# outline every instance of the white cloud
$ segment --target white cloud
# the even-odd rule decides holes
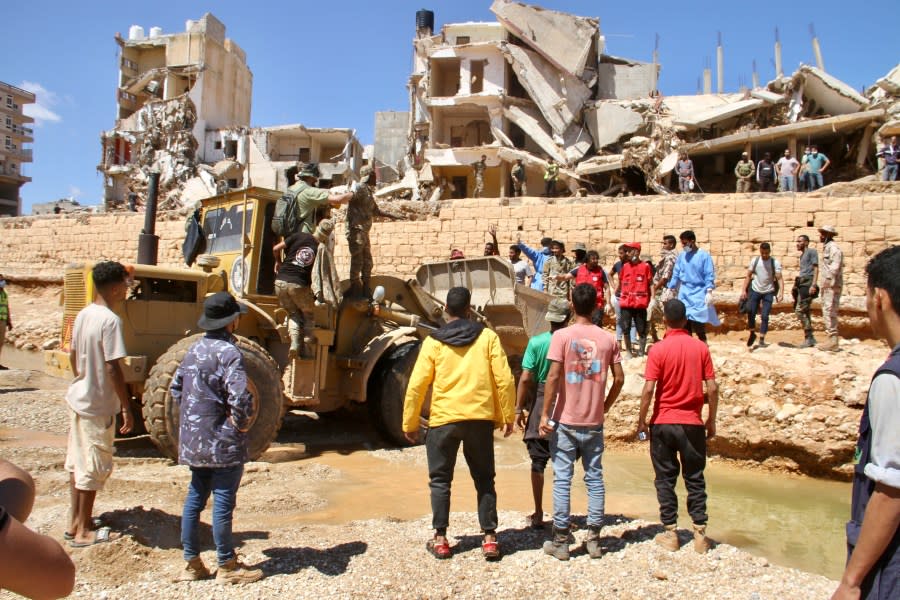
[[[25,114],[35,119],[35,125],[40,126],[47,122],[54,123],[61,122],[62,118],[59,114],[53,111],[51,107],[59,103],[59,99],[56,93],[49,91],[40,84],[35,82],[23,81],[19,87],[35,94],[37,101],[33,104],[27,104],[22,108]]]
[[[80,188],[74,185],[69,185],[69,197],[73,199],[77,199],[82,196],[82,192]]]

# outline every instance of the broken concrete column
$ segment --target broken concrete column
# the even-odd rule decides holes
[[[585,109],[584,119],[590,131],[596,149],[600,150],[619,141],[624,136],[634,134],[641,128],[644,122],[643,117],[638,113],[630,109],[614,103],[599,103]]]

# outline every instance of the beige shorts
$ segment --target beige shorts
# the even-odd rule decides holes
[[[75,489],[93,491],[101,490],[112,472],[113,464],[115,425],[115,416],[103,417],[88,417],[82,416],[69,409],[70,421],[65,469],[74,475]]]

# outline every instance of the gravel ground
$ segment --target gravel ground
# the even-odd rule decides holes
[[[775,565],[723,543],[704,556],[693,552],[688,531],[681,531],[683,549],[671,554],[651,541],[660,525],[609,514],[603,533],[606,553],[600,560],[592,560],[575,544],[571,561],[564,563],[544,555],[540,547],[549,532],[525,529],[525,512],[501,511],[499,538],[505,557],[496,564],[482,560],[476,515],[454,512],[449,533],[455,554],[450,561],[437,561],[425,552],[424,544],[430,533],[430,515],[404,521],[394,518],[326,524],[307,523],[303,517],[328,508],[327,488],[342,485],[344,473],[321,462],[315,453],[302,459],[248,464],[235,517],[235,533],[247,563],[261,567],[267,577],[254,585],[224,588],[214,582],[170,583],[182,566],[179,531],[181,505],[189,471],[159,458],[146,442],[127,440],[118,444],[115,473],[98,497],[97,513],[123,537],[111,543],[71,551],[79,573],[73,597],[84,598],[345,598],[464,598],[545,596],[591,598],[823,598],[832,591],[836,583],[824,577]],[[32,472],[38,484],[38,499],[28,525],[59,540],[68,503],[67,476],[62,467],[67,424],[63,402],[64,382],[25,371],[0,371],[0,421],[4,439],[0,441],[0,454]],[[386,463],[424,463],[422,447],[406,449],[358,449]],[[9,439],[9,431],[40,431],[39,440]],[[210,528],[204,524],[201,540],[207,549],[212,547]],[[202,555],[209,566],[216,562],[213,551]],[[579,543],[585,531],[575,532]]]

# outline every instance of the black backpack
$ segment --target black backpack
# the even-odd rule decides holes
[[[300,222],[298,212],[297,195],[289,190],[277,200],[274,215],[271,224],[271,229],[277,236],[286,237],[297,230]]]

